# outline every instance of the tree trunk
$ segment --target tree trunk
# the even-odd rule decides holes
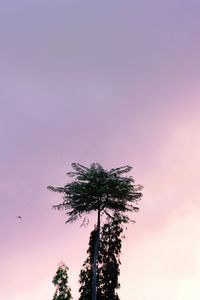
[[[96,236],[94,251],[93,261],[92,272],[92,300],[96,300],[97,298],[97,271],[98,259],[98,255],[100,240],[100,205],[98,208],[97,229]]]

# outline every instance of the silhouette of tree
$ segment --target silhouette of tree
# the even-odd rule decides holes
[[[119,297],[116,291],[120,286],[118,279],[120,272],[119,266],[121,265],[120,258],[121,248],[122,244],[121,239],[125,236],[122,236],[123,230],[123,224],[128,222],[127,218],[123,217],[122,218],[119,214],[115,214],[113,219],[107,219],[107,221],[102,227],[100,235],[100,243],[98,256],[97,285],[97,300],[119,300]],[[94,249],[95,242],[96,227],[90,234],[89,248],[87,249],[88,256],[83,265],[83,268],[80,273],[79,280],[81,285],[79,290],[80,294],[79,300],[92,300],[92,260]]]
[[[89,243],[89,247],[87,251],[88,256],[84,262],[82,270],[80,271],[79,280],[79,281],[81,285],[79,290],[80,294],[80,296],[79,300],[87,300],[85,299],[91,300],[92,298],[92,269],[94,252],[97,229],[95,228],[90,234]]]
[[[54,277],[52,283],[56,286],[56,290],[54,296],[53,295],[53,300],[72,300],[71,289],[68,285],[68,276],[67,271],[68,273],[68,267],[62,262],[61,262],[58,267],[58,269]]]
[[[113,213],[118,212],[122,214],[129,212],[138,211],[137,201],[142,197],[140,185],[134,185],[134,179],[130,176],[126,177],[121,175],[128,173],[132,169],[130,166],[126,166],[113,169],[109,171],[105,170],[99,163],[93,163],[89,168],[77,163],[72,163],[73,172],[66,173],[69,176],[75,178],[73,182],[67,184],[63,187],[58,187],[48,186],[47,188],[55,192],[63,193],[63,199],[62,203],[52,206],[56,209],[65,209],[68,217],[66,223],[74,221],[84,216],[85,218],[92,211],[97,211],[97,220],[95,244],[94,248],[92,268],[92,300],[97,300],[97,261],[100,238],[100,223],[102,214],[105,214],[112,219]]]

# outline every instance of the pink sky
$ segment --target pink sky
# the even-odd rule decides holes
[[[78,275],[86,254],[89,234],[96,217],[92,215],[88,228],[80,228],[80,224],[65,225],[65,214],[51,210],[51,206],[60,200],[60,196],[46,190],[46,185],[61,185],[67,182],[66,172],[71,170],[70,164],[75,161],[87,165],[97,161],[107,169],[128,164],[134,167],[132,174],[137,183],[144,185],[144,194],[139,213],[135,215],[136,224],[129,227],[123,245],[120,295],[122,300],[199,300],[200,262],[200,212],[199,195],[200,143],[199,133],[200,91],[199,83],[200,73],[200,39],[200,4],[196,1],[133,1],[103,1],[96,3],[89,1],[6,1],[0,4],[0,80],[1,84],[0,95],[1,106],[0,113],[0,177],[1,206],[0,219],[1,268],[0,277],[0,299],[19,300],[52,300],[54,288],[51,282],[61,259],[69,266],[69,279],[74,298],[78,299]],[[22,215],[22,221],[17,219],[16,215]]]

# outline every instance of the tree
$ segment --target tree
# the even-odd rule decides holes
[[[101,299],[112,300],[118,300],[119,298],[118,294],[117,294],[116,290],[120,288],[120,285],[118,279],[120,272],[119,268],[121,263],[120,258],[122,242],[121,241],[123,229],[122,224],[124,222],[126,222],[126,218],[122,218],[116,214],[113,219],[108,221],[110,222],[105,223],[102,229],[101,240],[99,252],[99,270],[98,274],[99,280],[99,292],[101,296]]]
[[[125,177],[121,175],[128,173],[132,169],[130,166],[126,166],[113,169],[109,171],[105,170],[99,163],[93,163],[89,168],[77,163],[72,163],[73,172],[66,173],[68,176],[76,178],[72,182],[67,184],[63,187],[58,187],[48,186],[47,188],[55,192],[63,193],[63,199],[62,203],[52,206],[56,209],[65,209],[68,217],[66,223],[74,221],[84,216],[85,218],[92,211],[97,211],[97,218],[96,235],[92,267],[92,300],[96,300],[97,286],[97,260],[100,238],[100,223],[102,214],[106,214],[108,217],[112,218],[113,213],[118,212],[122,214],[129,212],[138,211],[138,206],[136,204],[142,195],[140,191],[142,187],[139,185],[134,185],[134,181],[131,176]]]
[[[100,235],[100,242],[98,258],[98,268],[97,272],[98,276],[97,285],[97,300],[119,300],[119,297],[116,291],[120,286],[118,279],[120,272],[119,267],[121,263],[120,260],[120,256],[122,243],[121,242],[123,230],[123,223],[127,223],[127,219],[116,214],[113,219],[107,219],[107,222],[103,226]],[[89,248],[87,249],[88,256],[83,265],[83,268],[80,273],[80,277],[79,281],[81,285],[79,290],[80,294],[79,300],[91,300],[92,290],[92,259],[95,245],[94,241],[96,232],[96,227],[90,234]]]
[[[71,289],[68,285],[68,276],[67,271],[68,273],[68,267],[62,262],[61,262],[58,267],[58,269],[55,276],[54,277],[52,283],[56,286],[56,290],[54,296],[53,295],[53,300],[68,300],[72,299],[71,290]]]
[[[89,247],[87,251],[88,256],[85,261],[82,269],[79,276],[80,288],[79,287],[80,296],[79,300],[91,300],[92,298],[92,268],[94,252],[96,236],[97,232],[96,227],[90,234],[89,243]]]

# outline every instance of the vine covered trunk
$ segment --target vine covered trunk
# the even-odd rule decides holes
[[[100,240],[100,204],[98,208],[97,226],[96,236],[94,252],[93,260],[92,273],[92,300],[97,300],[97,278],[98,260],[98,255]]]

